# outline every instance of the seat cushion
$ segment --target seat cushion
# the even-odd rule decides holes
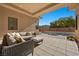
[[[26,42],[27,40],[32,38],[32,36],[21,36]]]
[[[43,38],[41,37],[33,37],[32,39],[34,40],[32,41],[39,42],[43,41]]]

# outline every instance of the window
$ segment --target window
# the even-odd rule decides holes
[[[8,18],[8,30],[17,30],[18,28],[18,22],[17,18],[9,17]]]

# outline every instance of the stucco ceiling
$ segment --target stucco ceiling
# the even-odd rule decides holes
[[[25,14],[31,16],[36,16],[38,13],[39,15],[38,16],[40,16],[40,13],[42,14],[42,12],[46,10],[47,13],[47,9],[48,9],[56,5],[58,5],[58,3],[3,3],[1,4],[0,5],[1,6],[2,6],[15,11]]]
[[[45,9],[50,8],[48,7],[58,4],[56,3],[15,3],[11,4],[8,4],[15,8],[19,9],[26,12],[30,14],[35,14],[40,12]]]
[[[55,10],[56,10],[63,7],[68,6],[70,6],[70,9],[72,9],[74,8],[74,5],[77,6],[74,4],[70,4],[64,3],[1,3],[0,6],[3,6],[4,7],[12,10],[26,15],[33,17],[38,17],[45,13]],[[72,8],[71,7],[72,5]]]
[[[34,13],[43,8],[49,5],[48,3],[42,3],[44,4],[40,3],[17,3],[19,4],[15,3],[11,5],[14,5],[27,11],[31,13]]]

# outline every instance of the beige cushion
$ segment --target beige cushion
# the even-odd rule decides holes
[[[16,33],[15,32],[10,34],[13,36],[14,37]]]
[[[25,34],[28,36],[32,36],[32,34],[33,33],[29,32]]]
[[[17,43],[18,43],[22,42],[21,38],[19,36],[15,35],[15,37],[14,37]]]
[[[17,43],[21,42],[25,42],[25,40],[21,37],[19,33],[15,33],[14,37]]]
[[[18,33],[22,36],[26,36],[26,33],[28,32],[20,32]]]
[[[13,36],[9,33],[7,33],[7,44],[10,45],[17,43],[16,42],[16,41]]]
[[[14,33],[16,32],[12,33],[7,33],[7,44],[10,45],[15,44],[21,42],[25,42],[25,40],[21,37],[19,33]]]

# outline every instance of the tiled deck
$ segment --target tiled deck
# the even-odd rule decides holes
[[[52,35],[44,34],[40,34],[42,35],[38,35],[38,36],[43,38],[44,39],[43,44],[42,44],[34,49],[34,56],[78,56],[79,54],[76,43],[73,41],[66,40],[66,36],[58,35]],[[28,55],[31,56],[31,54]],[[1,43],[1,39],[0,41]]]
[[[74,41],[70,41],[66,40],[66,36],[58,35],[57,36],[45,34],[42,34],[38,36],[45,38],[44,39],[44,40],[43,44],[39,46],[34,49],[34,56],[78,56],[79,54],[76,43]]]

